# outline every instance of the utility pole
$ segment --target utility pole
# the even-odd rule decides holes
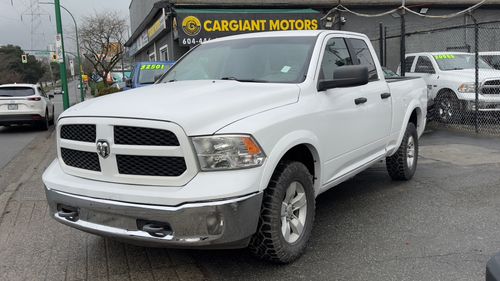
[[[60,41],[62,53],[62,61],[63,62],[59,61],[60,67],[60,71],[61,81],[63,93],[63,105],[64,111],[70,107],[69,98],[69,93],[68,88],[67,77],[66,60],[64,46],[63,33],[61,17],[60,4],[60,0],[54,0],[55,10],[56,23],[57,33],[60,38]]]
[[[80,53],[79,39],[78,30],[77,24],[75,19],[71,12],[68,9],[61,5],[59,5],[60,7],[61,8],[65,10],[71,17],[74,23],[75,27],[76,44],[77,49],[78,65],[79,80],[80,86],[80,91],[81,101],[83,102],[85,98],[84,90],[83,88],[82,67],[82,63]],[[54,4],[56,3],[46,2],[39,2],[39,4]]]

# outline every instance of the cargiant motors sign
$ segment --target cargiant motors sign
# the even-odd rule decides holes
[[[209,9],[205,10],[183,9],[176,9],[177,21],[180,25],[178,29],[180,44],[186,46],[195,45],[201,42],[220,37],[237,34],[252,32],[275,31],[298,30],[316,30],[319,28],[320,12],[310,9],[288,10],[275,9],[271,10],[267,10],[247,9],[243,10],[237,9]]]

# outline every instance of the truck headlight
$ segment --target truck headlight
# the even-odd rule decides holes
[[[256,141],[250,135],[220,135],[218,136],[194,137],[192,141],[197,154],[201,169],[205,171],[224,170],[238,169],[256,167],[262,165],[266,156]]]
[[[458,91],[462,93],[475,93],[476,89],[475,88],[475,83],[473,82],[469,82],[471,83],[464,83],[459,86]]]

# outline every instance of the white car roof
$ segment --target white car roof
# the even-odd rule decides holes
[[[368,37],[364,34],[353,32],[346,31],[326,30],[304,30],[302,31],[294,30],[292,31],[273,31],[261,32],[247,33],[238,35],[228,36],[210,40],[202,43],[203,44],[208,44],[214,42],[219,42],[231,40],[236,39],[249,39],[254,38],[277,37],[305,37],[307,36],[316,37],[323,33],[331,34],[346,35],[354,35],[362,37],[368,39]]]
[[[14,84],[4,84],[0,85],[0,87],[24,87],[24,88],[28,87],[33,88],[35,88],[39,85],[33,84],[22,83],[18,84],[16,83]]]

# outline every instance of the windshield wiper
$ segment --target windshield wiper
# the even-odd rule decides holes
[[[261,83],[265,83],[269,82],[265,80],[251,79],[240,79],[235,77],[229,76],[231,77],[223,77],[219,79],[222,80],[232,80],[240,82],[246,82]]]

